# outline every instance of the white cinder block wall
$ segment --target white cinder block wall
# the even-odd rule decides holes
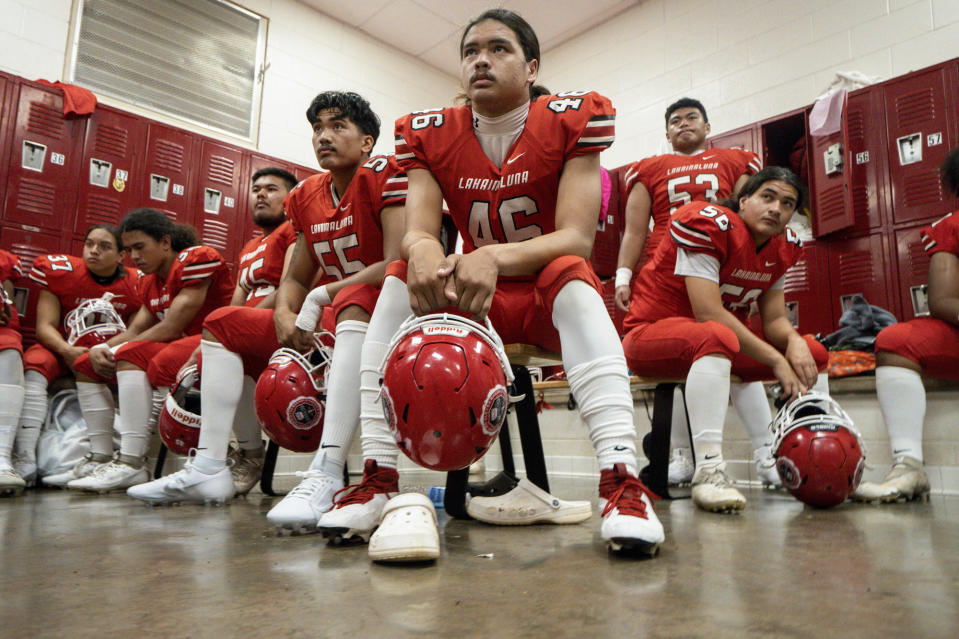
[[[882,80],[959,55],[959,0],[647,0],[557,48],[544,52],[540,81],[553,90],[594,89],[610,97],[618,109],[616,144],[603,156],[603,165],[612,167],[665,150],[663,112],[667,103],[684,95],[700,98],[707,107],[715,134],[808,104],[828,86],[836,71],[856,70]],[[238,0],[241,5],[270,18],[268,60],[258,148],[265,153],[307,165],[315,165],[303,112],[314,93],[327,88],[349,88],[368,97],[385,124],[376,152],[391,151],[391,121],[410,110],[448,104],[457,90],[455,79],[293,0]],[[63,75],[71,2],[67,0],[0,0],[0,69],[31,78],[61,79]],[[925,452],[934,487],[959,492],[959,444],[956,440],[954,413],[959,393],[930,393]],[[577,414],[559,407],[540,416],[551,473],[574,475],[595,473],[593,452]],[[839,397],[865,434],[876,469],[866,475],[881,473],[889,460],[888,444],[874,397],[862,394]],[[726,453],[736,478],[751,479],[750,447],[734,411],[729,411]],[[277,472],[288,473],[307,467],[308,455],[284,455]],[[640,436],[650,428],[641,403],[637,403],[636,424]],[[361,469],[359,446],[354,444],[349,462],[354,471]],[[502,467],[496,448],[487,459],[491,471]],[[422,481],[440,484],[440,476],[427,476]]]

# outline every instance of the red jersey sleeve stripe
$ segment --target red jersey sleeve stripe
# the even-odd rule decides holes
[[[32,267],[29,275],[29,279],[36,283],[45,288],[49,286],[46,279],[46,274],[38,268]],[[23,275],[18,268],[14,270],[16,270],[19,275]]]

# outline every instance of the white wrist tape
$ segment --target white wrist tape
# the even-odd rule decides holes
[[[300,329],[306,331],[312,331],[316,330],[317,323],[321,315],[323,307],[330,304],[332,300],[330,296],[326,284],[313,290],[307,295],[295,321],[295,326]]]
[[[92,350],[101,349],[105,349],[110,350],[111,347],[108,344],[104,343],[98,343],[90,348],[91,352]]]
[[[633,272],[631,269],[625,267],[621,267],[616,269],[615,280],[615,287],[625,286],[629,286],[632,278]]]

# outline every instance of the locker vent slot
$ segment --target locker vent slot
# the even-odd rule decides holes
[[[805,258],[802,258],[786,272],[784,276],[784,293],[800,293],[810,291],[809,282],[808,266]]]
[[[184,146],[165,140],[157,140],[154,149],[154,158],[156,166],[167,169],[174,172],[179,173],[183,170],[184,150]]]
[[[27,129],[30,132],[50,137],[51,138],[59,139],[64,135],[65,129],[65,123],[61,111],[41,102],[31,102],[28,116]]]
[[[230,158],[218,155],[211,155],[208,177],[211,181],[233,186],[234,172],[235,162]]]
[[[53,216],[56,199],[56,189],[53,185],[31,179],[23,178],[20,183],[16,206],[19,210],[47,216]]]
[[[228,224],[217,220],[205,219],[203,224],[202,243],[223,252],[227,250],[229,239],[229,228]]]
[[[914,281],[919,281],[924,282],[928,281],[929,267],[930,259],[924,250],[921,242],[916,241],[908,243],[908,255],[911,273]]]
[[[929,87],[924,89],[896,97],[895,102],[895,109],[897,120],[897,129],[901,130],[918,127],[925,123],[935,119],[936,111],[936,106],[933,88]]]
[[[837,185],[823,189],[818,200],[819,209],[818,214],[820,220],[830,220],[844,216],[844,187],[841,183]]]
[[[847,289],[856,285],[867,284],[873,284],[880,280],[875,276],[872,252],[866,251],[854,251],[839,256],[839,275],[840,285]]]
[[[125,157],[127,153],[128,137],[128,131],[123,128],[108,125],[100,124],[97,129],[96,140],[94,148],[96,154],[109,154],[115,156]]]
[[[938,172],[927,171],[919,174],[906,177],[903,181],[903,188],[904,196],[903,201],[906,206],[914,206],[937,203],[942,201],[943,197],[940,180]]]
[[[87,202],[86,221],[87,225],[98,224],[105,224],[114,225],[119,221],[121,214],[119,203],[116,199],[105,197],[92,193],[86,197]]]

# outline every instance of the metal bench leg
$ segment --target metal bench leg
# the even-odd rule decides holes
[[[465,496],[467,491],[469,474],[469,467],[460,470],[448,472],[444,497],[444,508],[450,516],[460,519],[472,519],[466,511]]]
[[[161,442],[153,475],[154,479],[159,479],[162,475],[168,448]]]
[[[651,431],[643,437],[642,445],[649,464],[640,471],[640,478],[647,487],[657,495],[663,498],[670,498],[668,483],[668,466],[674,390],[677,384],[673,383],[664,383],[656,386],[654,393],[654,405]]]
[[[549,493],[549,485],[532,384],[532,380],[528,370],[525,366],[515,365],[513,368],[515,379],[514,383],[518,392],[524,393],[524,398],[514,405],[517,419],[523,453],[527,479],[545,491]]]
[[[263,466],[261,474],[260,486],[263,493],[270,496],[275,496],[278,494],[273,490],[272,481],[275,469],[278,454],[279,446],[271,440],[268,445],[265,453]]]

